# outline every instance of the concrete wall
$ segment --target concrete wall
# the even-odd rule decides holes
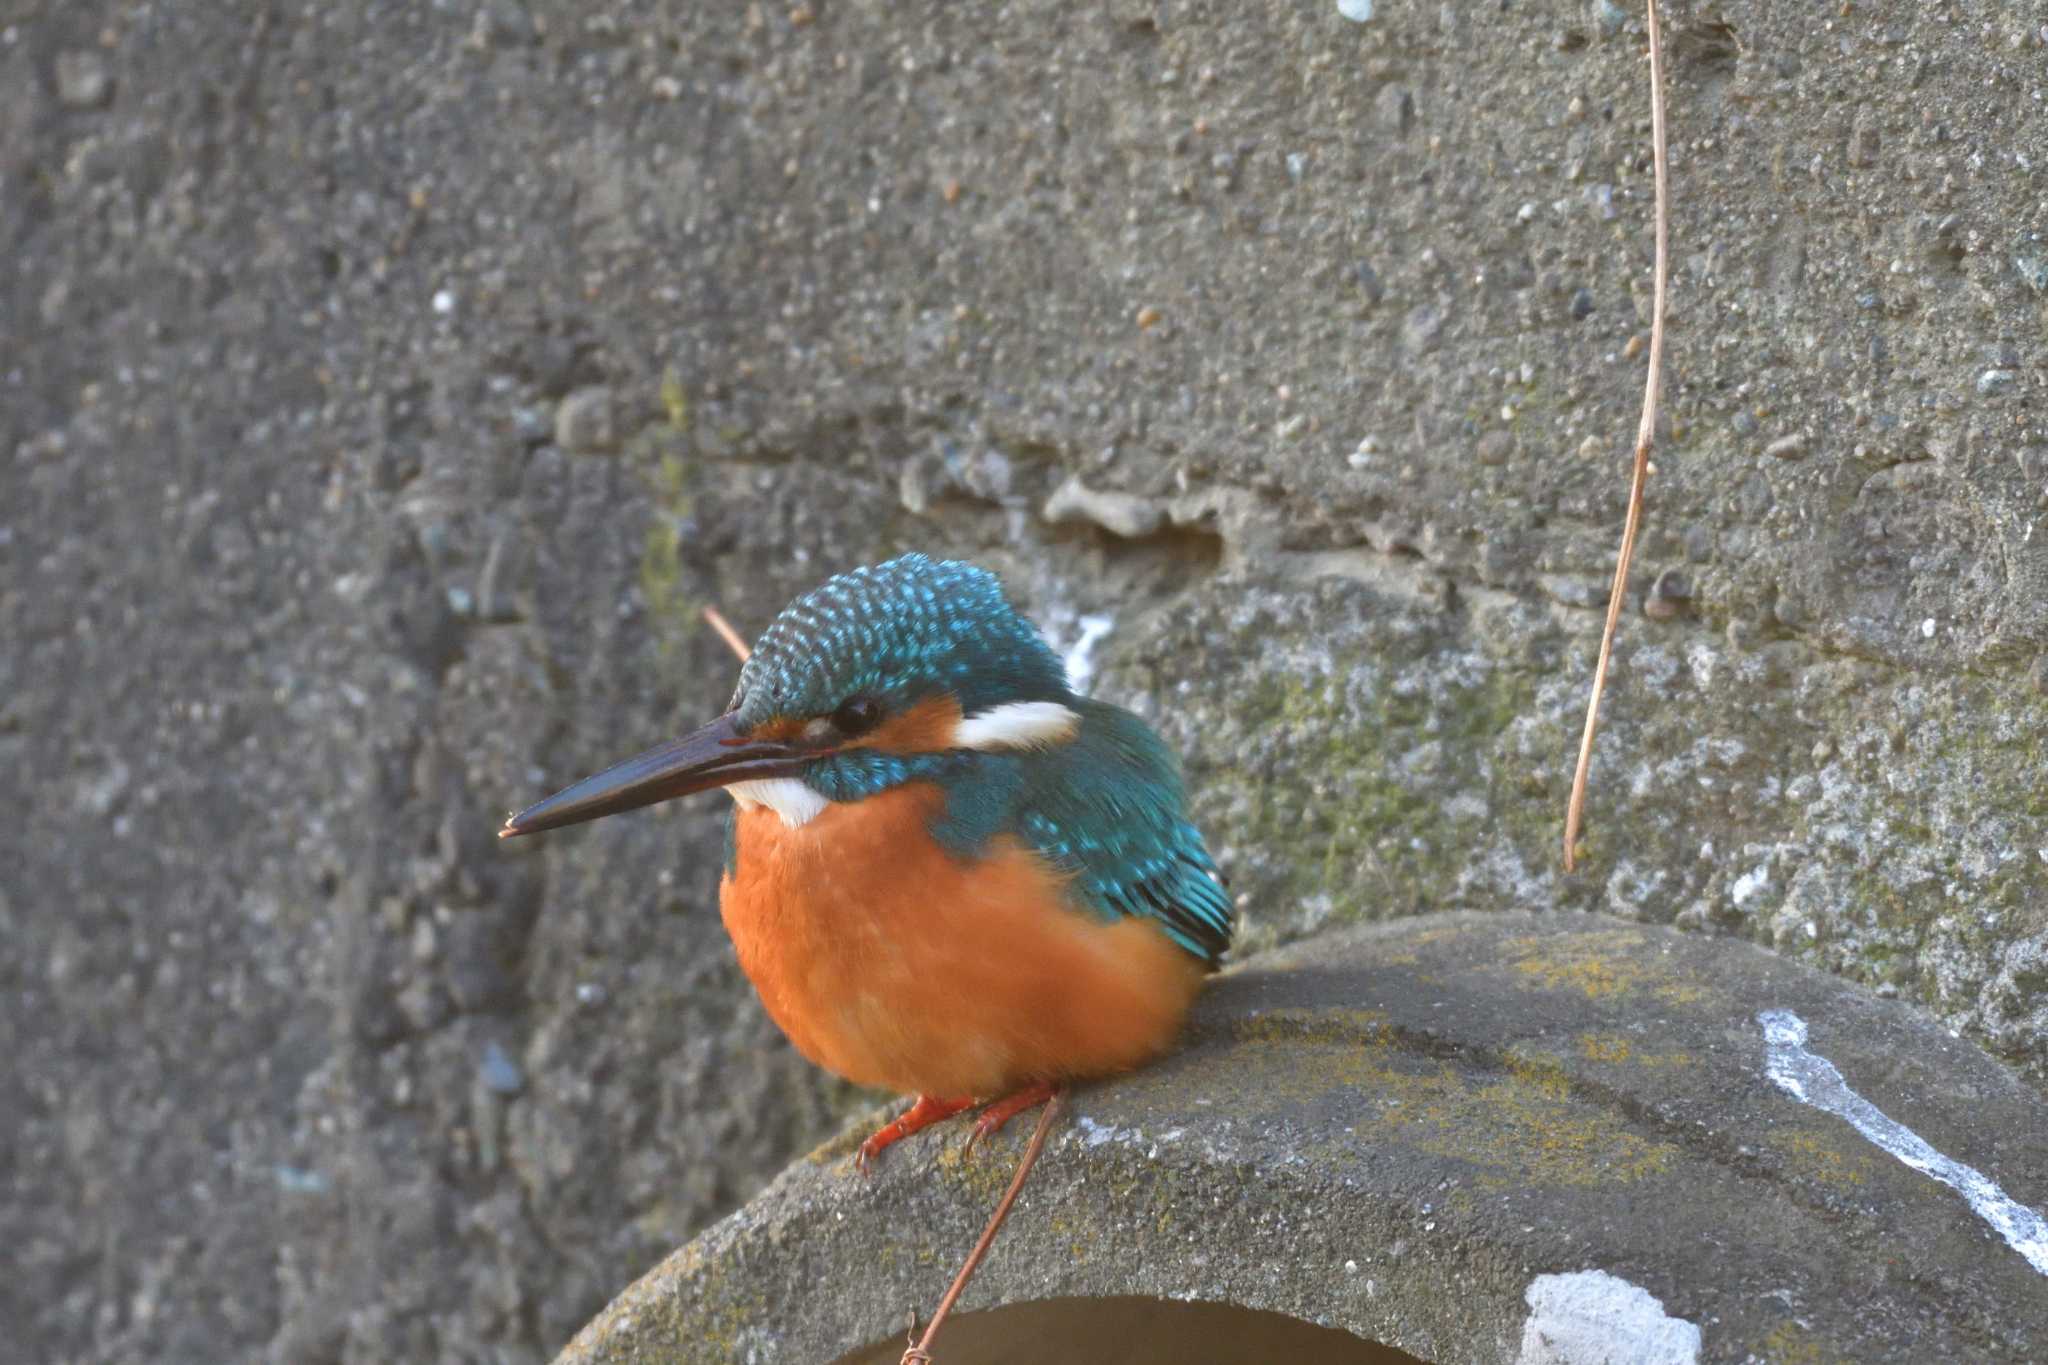
[[[1638,20],[1604,4],[1386,6],[1363,26],[1320,4],[704,5],[682,0],[358,6],[51,1],[14,7],[0,46],[0,544],[1,1100],[18,1122],[0,1210],[0,1313],[34,1357],[539,1360],[631,1278],[864,1103],[794,1059],[754,1008],[709,906],[719,839],[708,801],[507,853],[489,837],[499,812],[720,707],[733,669],[694,611],[715,601],[747,630],[826,572],[912,546],[991,562],[1063,643],[1097,617],[1096,691],[1146,710],[1180,746],[1255,947],[1356,920],[1468,906],[1583,908],[1758,940],[1931,1010],[2040,1084],[2048,1078],[2047,525],[2044,34],[2009,5],[1684,6],[1671,13],[1675,273],[1668,420],[1637,584],[1663,583],[1656,620],[1631,609],[1595,781],[1588,872],[1563,879],[1553,853],[1637,407],[1649,261],[1645,81]]]

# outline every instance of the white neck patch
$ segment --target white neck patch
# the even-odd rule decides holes
[[[829,799],[794,777],[742,781],[730,784],[725,788],[743,811],[764,806],[774,811],[788,829],[801,827],[825,809]]]
[[[1048,747],[1070,741],[1078,729],[1080,718],[1073,710],[1058,702],[1032,701],[1005,704],[963,719],[958,725],[953,738],[956,747],[980,750],[1029,749]]]

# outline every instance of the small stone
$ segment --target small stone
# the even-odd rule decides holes
[[[1397,133],[1405,133],[1412,127],[1414,120],[1414,107],[1412,94],[1405,88],[1394,84],[1383,88],[1375,98],[1374,105],[1377,116],[1389,129]]]
[[[1567,606],[1583,608],[1598,608],[1606,605],[1607,591],[1604,585],[1589,578],[1563,574],[1542,574],[1537,577],[1538,586],[1551,598]]]
[[[2048,292],[2048,255],[2016,255],[2013,261],[2014,270],[2034,293]]]
[[[1420,353],[1434,350],[1440,342],[1444,321],[1441,311],[1429,305],[1422,305],[1411,311],[1403,323],[1403,339],[1410,351]]]
[[[1157,530],[1163,519],[1163,511],[1150,500],[1131,494],[1088,489],[1078,478],[1069,478],[1048,499],[1043,508],[1043,517],[1050,522],[1087,521],[1117,536],[1126,539],[1142,538]]]
[[[664,101],[673,101],[679,98],[683,92],[682,82],[673,75],[664,74],[656,77],[650,82],[650,93],[657,99]]]
[[[1626,359],[1633,360],[1642,354],[1647,344],[1642,334],[1638,333],[1630,336],[1623,349],[1623,354]]]
[[[1592,16],[1595,24],[1603,36],[1611,37],[1619,32],[1628,19],[1628,12],[1622,9],[1612,0],[1594,0],[1592,7]]]
[[[1353,281],[1370,304],[1378,304],[1384,297],[1384,286],[1377,273],[1368,261],[1361,260],[1354,263],[1351,273]]]
[[[571,453],[589,453],[613,449],[617,443],[613,393],[608,386],[589,386],[572,391],[558,405],[555,420],[555,441],[560,448]]]
[[[523,1071],[496,1040],[486,1043],[478,1069],[478,1076],[486,1088],[496,1094],[507,1096],[517,1095],[523,1090],[525,1082]]]
[[[1976,390],[1982,396],[1992,396],[2004,393],[2010,390],[2016,382],[2017,377],[2014,371],[2003,369],[1990,369],[1981,374],[1976,381]]]
[[[1937,632],[1937,623],[1934,618],[1930,617],[1923,620],[1920,626],[1920,632],[1925,639],[1933,639]]]
[[[1583,320],[1591,315],[1595,309],[1593,297],[1589,289],[1579,288],[1571,297],[1569,308],[1571,316],[1576,320]]]
[[[1159,309],[1148,305],[1139,309],[1135,316],[1136,325],[1142,330],[1147,330],[1158,324],[1162,319],[1163,315]]]
[[[1506,463],[1514,447],[1514,433],[1505,430],[1495,429],[1482,436],[1476,446],[1475,455],[1481,465],[1496,466]]]
[[[104,106],[111,98],[112,80],[103,57],[99,53],[87,50],[59,53],[55,61],[55,74],[58,98],[62,106],[73,109],[90,109]]]
[[[1374,7],[1373,0],[1337,0],[1337,10],[1342,17],[1356,23],[1367,23],[1374,17]]]
[[[898,494],[900,506],[915,515],[925,515],[940,495],[955,485],[942,456],[928,453],[913,456],[905,461],[898,475]]]
[[[1691,585],[1683,573],[1676,570],[1666,570],[1657,577],[1645,599],[1643,605],[1644,614],[1654,620],[1669,620],[1681,615],[1692,595]]]
[[[1764,448],[1764,454],[1783,460],[1796,460],[1802,458],[1806,452],[1806,436],[1802,433],[1793,433],[1773,440]]]
[[[488,0],[478,8],[465,44],[470,50],[482,52],[490,49],[529,45],[536,41],[539,35],[533,19],[517,0]]]

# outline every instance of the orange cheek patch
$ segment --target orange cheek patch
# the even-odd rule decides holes
[[[874,730],[848,743],[847,748],[867,747],[897,753],[931,752],[955,747],[954,739],[962,717],[958,703],[950,697],[941,695],[926,700],[886,720]]]
[[[933,697],[885,720],[871,732],[840,746],[823,740],[823,748],[869,748],[898,753],[929,752],[955,748],[955,737],[962,715],[956,701],[944,695]],[[809,721],[801,717],[777,717],[758,724],[747,736],[750,740],[807,743],[805,731]]]

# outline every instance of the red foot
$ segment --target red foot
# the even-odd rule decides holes
[[[965,1150],[970,1150],[980,1141],[988,1138],[998,1131],[1013,1117],[1048,1102],[1057,1090],[1054,1083],[1041,1081],[1027,1086],[993,1102],[980,1114],[967,1141]]]
[[[973,1098],[940,1099],[920,1094],[912,1106],[863,1142],[855,1157],[856,1167],[864,1174],[869,1173],[873,1162],[887,1147],[929,1126],[952,1116],[974,1105]]]

